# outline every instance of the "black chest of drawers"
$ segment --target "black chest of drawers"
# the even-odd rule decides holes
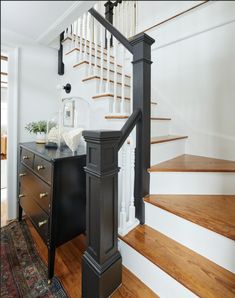
[[[19,179],[18,219],[22,220],[22,210],[29,218],[48,248],[48,280],[51,281],[54,271],[55,248],[80,234],[85,232],[86,196],[86,181],[84,169],[86,162],[86,155],[82,149],[73,155],[71,151],[67,148],[62,150],[46,149],[44,145],[32,142],[20,144]]]

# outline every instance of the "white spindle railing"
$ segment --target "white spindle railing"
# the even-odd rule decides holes
[[[97,89],[100,94],[106,93],[108,94],[112,93],[112,99],[110,99],[110,114],[115,115],[127,115],[132,112],[133,102],[132,93],[132,73],[130,79],[127,79],[128,66],[127,62],[129,59],[127,51],[113,36],[113,47],[110,47],[111,34],[94,19],[94,17],[88,14],[84,14],[65,30],[64,38],[70,37],[71,41],[67,39],[71,44],[69,49],[78,48],[77,62],[88,61],[88,66],[84,64],[86,68],[86,75],[92,76],[96,75],[100,77],[99,85]],[[134,174],[135,152],[135,132],[132,132],[128,139],[124,144],[120,152],[120,164],[121,168],[119,182],[120,191],[119,194],[119,205],[120,209],[119,222],[119,234],[124,235],[139,223],[135,217],[134,194]],[[135,34],[135,1],[124,1],[114,8],[114,26],[123,33],[127,37]],[[95,6],[100,12],[104,12],[104,8],[99,5]],[[105,49],[105,30],[107,42]],[[125,97],[130,97],[130,101],[127,101]],[[128,102],[130,108],[127,110]]]
[[[103,93],[103,85],[104,69],[104,41],[105,31],[103,27],[101,25],[100,32],[100,49],[101,53],[100,54],[100,79],[99,92],[100,94]]]
[[[109,93],[110,91],[110,61],[111,63],[110,56],[110,43],[111,35],[107,30],[106,34],[107,32],[107,53],[106,57],[107,63],[106,62],[107,67],[106,65],[107,70],[106,81],[107,79],[106,86],[106,93]]]

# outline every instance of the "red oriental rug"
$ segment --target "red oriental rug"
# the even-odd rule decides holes
[[[1,298],[11,298],[20,297],[29,298],[34,297],[63,298],[68,297],[60,282],[57,277],[54,277],[51,285],[48,285],[47,280],[47,268],[46,266],[40,257],[35,246],[31,234],[24,219],[21,223],[15,221],[6,226],[1,229]]]

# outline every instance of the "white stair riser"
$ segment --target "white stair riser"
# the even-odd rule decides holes
[[[183,140],[169,141],[171,142],[165,142],[157,144],[151,144],[151,165],[152,165],[171,159],[176,157],[185,153],[185,139],[181,139]],[[151,132],[151,136],[153,136],[152,134]]]
[[[191,172],[150,172],[150,193],[153,194],[203,194],[207,195],[212,194],[235,194],[235,173],[213,173]]]
[[[92,79],[83,82],[84,86],[86,83],[88,89],[89,88],[93,88],[94,92],[94,94],[106,93],[106,81],[102,81],[102,88],[100,93],[100,79]],[[126,97],[130,97],[130,89],[129,87],[125,87],[124,90],[124,96]],[[114,93],[114,85],[115,84],[111,83],[109,85],[108,93]],[[120,95],[122,94],[122,89],[121,85],[118,84],[117,89],[117,94]]]
[[[163,298],[173,298],[172,293],[174,293],[174,298],[193,298],[198,297],[162,270],[157,266],[151,262],[146,258],[121,240],[119,242],[119,246],[122,257],[123,265],[125,266],[132,272],[153,291],[158,295]]]
[[[151,123],[151,135],[152,137],[157,136],[167,135],[169,134],[169,130],[170,124],[171,121],[165,120],[152,120]],[[150,116],[155,117],[155,116],[152,112]],[[154,106],[153,104],[152,106]],[[152,109],[150,110],[152,111]]]
[[[80,56],[79,51],[74,51],[68,54],[69,55],[64,54],[63,56],[63,60],[65,64],[66,65],[70,66],[70,67],[76,64],[85,60],[88,62],[89,62],[89,58],[88,56],[84,56],[82,60],[81,60]],[[107,61],[103,61],[103,67],[106,69],[108,64]],[[118,66],[117,67],[117,71],[120,73],[122,73],[122,67]],[[110,63],[110,70],[114,70],[114,64],[112,63]],[[101,60],[99,59],[97,59],[97,63],[100,67],[101,63]],[[96,58],[92,57],[92,63],[95,63],[95,59]],[[99,66],[98,69],[100,69]],[[112,74],[112,72],[109,73]]]
[[[234,273],[235,273],[235,241],[234,241],[201,226],[193,223],[169,212],[164,210],[149,203],[145,203],[145,216],[147,225],[171,238],[217,264],[221,266]]]

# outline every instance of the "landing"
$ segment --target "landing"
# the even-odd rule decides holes
[[[59,278],[63,285],[70,298],[77,298],[81,297],[81,258],[85,250],[85,237],[81,235],[63,245],[58,248],[56,252],[55,267],[55,275]],[[149,288],[127,269],[123,265],[123,270],[122,285],[114,294],[109,297],[112,298],[121,298],[125,297],[134,298],[140,298],[144,297],[149,298],[157,298],[158,296],[152,292]],[[40,255],[46,264],[47,262],[47,249],[45,245],[30,222],[31,221],[27,220],[28,225],[34,241],[38,250]]]

